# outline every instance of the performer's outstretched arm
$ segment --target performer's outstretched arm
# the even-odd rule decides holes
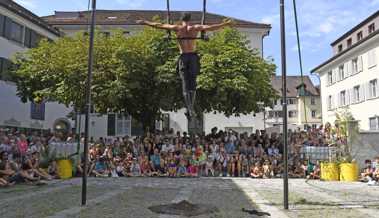
[[[169,24],[165,24],[157,22],[154,22],[142,20],[136,20],[137,24],[147,25],[155,28],[169,30],[177,30],[178,26],[176,25]]]
[[[201,31],[215,31],[223,28],[227,26],[231,26],[233,25],[233,21],[230,19],[228,19],[223,22],[218,24],[208,25],[195,25],[196,30]]]

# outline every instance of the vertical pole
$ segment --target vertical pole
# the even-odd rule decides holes
[[[284,200],[283,205],[284,203],[284,209],[288,210],[288,149],[288,137],[288,133],[287,128],[288,130],[287,121],[287,98],[286,69],[286,50],[285,27],[285,13],[284,0],[280,0],[280,21],[281,27],[280,25],[281,35],[281,55],[282,77],[282,88],[283,110],[283,140],[284,152],[283,156],[284,162],[284,172],[283,176]]]
[[[203,0],[203,10],[201,24],[203,25],[205,24],[206,14],[207,8],[206,10],[207,2],[206,0]],[[202,31],[201,34],[201,38],[204,39],[205,39],[205,31]]]
[[[167,23],[170,24],[171,24],[171,17],[170,4],[170,0],[167,0],[167,16],[166,20],[167,18]],[[171,31],[169,30],[167,30],[168,38],[171,39]]]
[[[89,126],[91,106],[91,83],[92,79],[93,61],[94,34],[95,23],[96,1],[97,0],[92,0],[91,23],[90,32],[89,47],[88,70],[86,89],[86,106],[85,123],[85,127],[84,150],[84,169],[82,180],[82,206],[86,206],[87,190],[87,183],[88,161],[88,154],[89,132]]]

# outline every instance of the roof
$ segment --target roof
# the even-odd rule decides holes
[[[57,36],[60,36],[60,31],[55,28],[51,26],[42,19],[30,11],[15,2],[11,0],[0,0],[0,6],[1,6],[14,13],[22,17],[27,20],[32,22],[38,26],[44,29]]]
[[[360,23],[344,34],[336,40],[330,44],[333,46],[337,44],[348,36],[355,32],[356,31],[360,28],[365,25],[376,17],[379,16],[379,10],[373,14]]]
[[[163,21],[166,21],[167,11],[161,10],[96,10],[96,25],[138,25],[135,20],[143,19],[147,20],[151,20],[157,16]],[[42,17],[45,21],[52,25],[87,25],[89,20],[90,15],[90,11],[70,11],[68,12],[56,11],[54,15]],[[202,17],[202,11],[171,11],[171,17],[174,22],[179,21],[182,13],[187,12],[191,13],[194,22],[200,22]],[[271,25],[267,24],[258,23],[237,19],[235,19],[236,25],[238,27],[254,28],[271,29]],[[226,16],[210,13],[206,13],[206,23],[209,24],[219,23],[223,21],[223,19],[227,18]]]
[[[379,29],[372,33],[368,36],[364,38],[360,41],[354,44],[349,48],[346,49],[334,56],[329,59],[323,63],[311,70],[311,73],[315,73],[320,69],[326,65],[337,59],[353,49],[361,45],[379,34]]]
[[[298,92],[297,88],[302,84],[302,77],[300,76],[287,76],[287,97],[296,97],[298,96]],[[303,79],[305,86],[306,91],[311,95],[315,96],[319,96],[320,94],[319,90],[315,87],[311,80],[309,76],[303,76]],[[271,81],[271,83],[274,89],[280,94],[282,93],[282,76],[274,76]]]

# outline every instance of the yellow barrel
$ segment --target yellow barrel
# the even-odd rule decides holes
[[[321,179],[325,180],[326,181],[338,181],[339,179],[339,168],[337,163],[321,163]]]
[[[57,161],[58,169],[58,174],[61,179],[67,179],[72,178],[72,165],[71,160],[59,160]]]
[[[357,163],[344,163],[340,164],[340,180],[343,181],[350,181],[348,182],[358,181],[358,174],[359,172]]]

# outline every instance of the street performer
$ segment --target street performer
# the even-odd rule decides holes
[[[199,39],[198,36],[200,32],[215,31],[232,24],[232,20],[227,19],[223,22],[218,24],[209,25],[191,24],[191,13],[184,13],[181,18],[181,24],[165,24],[156,22],[152,22],[143,20],[138,20],[137,23],[147,25],[155,28],[173,31],[176,33],[178,43],[180,51],[180,56],[177,63],[177,71],[182,81],[182,84],[184,99],[187,109],[186,115],[190,118],[195,115],[194,111],[194,107],[196,94],[196,78],[200,71],[200,59],[196,51],[196,39]]]

